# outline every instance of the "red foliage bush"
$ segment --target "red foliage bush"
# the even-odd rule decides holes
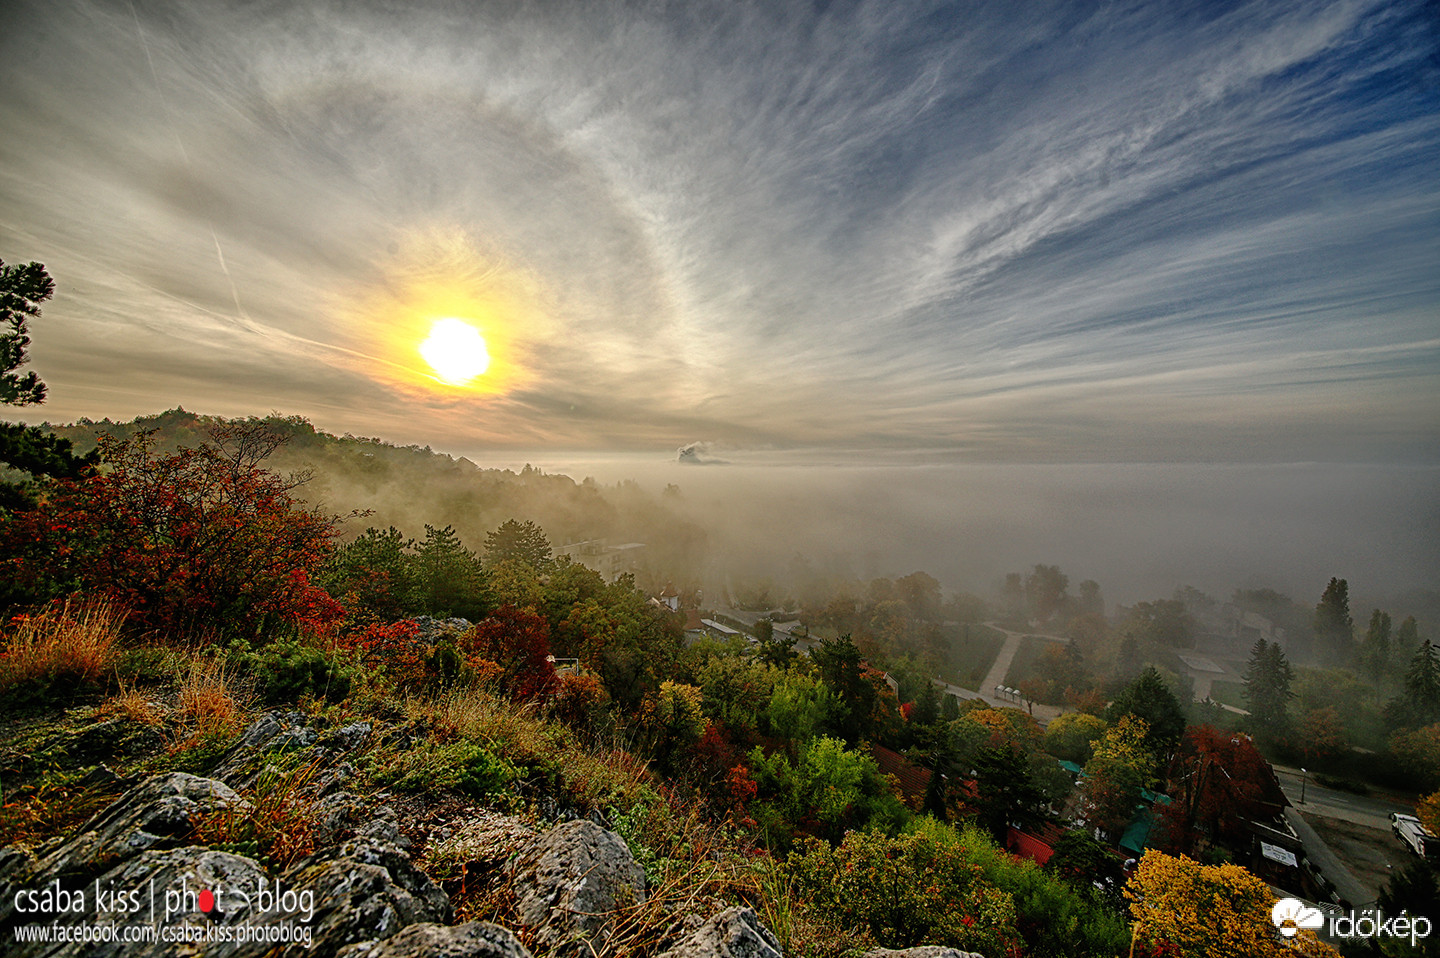
[[[128,439],[100,437],[101,459],[110,468],[53,485],[37,507],[0,516],[0,548],[4,573],[34,602],[79,591],[106,595],[130,610],[130,623],[162,631],[212,630],[232,634],[253,634],[277,620],[301,628],[325,630],[340,619],[341,608],[308,578],[322,564],[336,533],[334,519],[307,509],[289,493],[297,483],[260,468],[258,463],[283,441],[257,424],[221,427],[212,432],[216,442],[163,455],[153,448],[153,435],[144,431]]]
[[[550,658],[548,621],[534,612],[507,604],[499,607],[490,616],[462,636],[459,642],[460,650],[473,665],[483,661],[496,663],[503,669],[499,682],[503,690],[516,699],[529,700],[548,696],[555,689],[556,677],[554,665]]]

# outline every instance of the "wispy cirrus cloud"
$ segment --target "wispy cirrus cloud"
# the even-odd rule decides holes
[[[1429,457],[1436,444],[1440,116],[1434,26],[1420,2],[1047,5],[910,3],[513,5],[191,4],[70,1],[20,6],[0,50],[7,95],[0,112],[0,256],[45,259],[62,283],[33,351],[54,396],[47,416],[130,414],[177,403],[228,412],[275,408],[310,414],[332,428],[434,441],[672,449],[698,435],[738,444],[944,449],[991,458]],[[471,396],[423,389],[404,298],[421,283],[507,306],[491,321],[510,350],[511,385]]]

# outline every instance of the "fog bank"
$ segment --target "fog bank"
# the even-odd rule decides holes
[[[785,577],[797,552],[814,567],[865,577],[927,571],[949,588],[986,593],[1005,572],[1025,570],[1037,563],[1059,564],[1075,583],[1088,577],[1101,583],[1108,601],[1125,603],[1168,595],[1182,582],[1226,598],[1237,587],[1269,586],[1307,604],[1316,600],[1331,576],[1347,577],[1354,596],[1385,596],[1435,585],[1440,554],[1440,467],[1333,464],[852,464],[785,461],[785,456],[701,466],[642,456],[558,456],[552,452],[533,459],[497,462],[472,454],[481,465],[518,466],[527,461],[549,471],[611,483],[631,478],[656,494],[672,483],[679,487],[682,509],[713,532],[711,542],[729,569]]]

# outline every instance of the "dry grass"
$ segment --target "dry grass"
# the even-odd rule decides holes
[[[66,602],[53,603],[35,614],[21,617],[16,622],[13,633],[0,656],[0,692],[24,684],[62,681],[95,684],[112,674],[119,655],[119,630],[126,614],[105,600]]]
[[[582,744],[568,728],[542,719],[534,705],[520,705],[482,688],[469,688],[435,699],[415,699],[406,704],[410,717],[430,721],[440,738],[456,736],[479,742],[513,764],[549,778],[574,806],[584,810],[631,805],[653,778],[644,761],[621,749],[593,750]]]
[[[308,790],[317,772],[317,763],[286,771],[269,767],[260,774],[254,786],[241,792],[247,804],[239,807],[223,806],[204,814],[194,821],[194,842],[215,847],[228,848],[264,861],[274,869],[282,869],[315,851],[318,827],[313,798]]]
[[[206,659],[193,659],[178,691],[178,714],[187,742],[232,734],[240,729],[245,720],[246,710],[243,701],[247,696],[242,686],[229,677],[222,662]]]
[[[122,681],[118,692],[104,701],[99,708],[98,717],[116,717],[152,728],[160,726],[165,720],[168,713],[163,704],[152,695],[128,685]]]

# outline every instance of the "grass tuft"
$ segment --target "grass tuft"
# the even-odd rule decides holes
[[[111,676],[120,653],[119,631],[126,614],[106,600],[66,602],[53,603],[36,613],[13,619],[13,632],[0,655],[0,694],[28,685],[42,691],[60,682],[94,685]]]

